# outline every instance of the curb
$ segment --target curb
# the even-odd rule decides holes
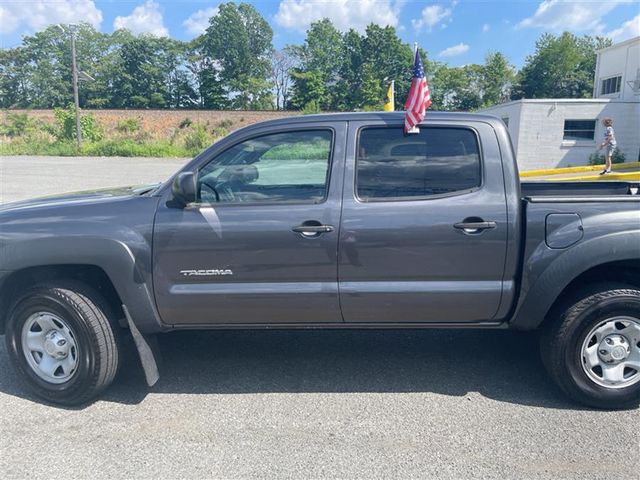
[[[544,181],[556,181],[560,182],[575,181],[601,181],[612,180],[635,181],[640,181],[640,172],[631,172],[627,173],[619,172],[609,174],[605,175],[588,175],[572,177],[563,177],[557,178],[555,177],[543,180]]]
[[[589,165],[587,166],[582,166],[561,168],[547,169],[524,171],[519,173],[520,177],[546,176],[551,175],[558,175],[568,173],[573,173],[597,171],[602,169],[604,165]],[[612,165],[612,170],[620,170],[640,167],[640,162],[624,162],[626,163]]]

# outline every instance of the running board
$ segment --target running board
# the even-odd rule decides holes
[[[157,336],[146,336],[141,333],[133,321],[126,306],[122,305],[129,327],[141,361],[147,384],[150,387],[154,386],[159,380],[159,373],[158,364],[154,351],[158,353]]]

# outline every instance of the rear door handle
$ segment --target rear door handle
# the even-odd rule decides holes
[[[496,228],[496,222],[492,221],[480,221],[464,222],[465,221],[454,224],[454,228],[457,229],[462,230],[464,233],[471,234],[479,233],[485,230],[490,229]]]
[[[307,237],[314,237],[318,236],[323,233],[334,232],[334,227],[330,225],[323,225],[318,222],[305,222],[304,224],[293,227],[292,232],[299,233]]]

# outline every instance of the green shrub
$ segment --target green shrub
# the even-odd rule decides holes
[[[43,121],[40,125],[40,129],[44,132],[50,135],[55,138],[57,138],[57,128],[55,124],[48,123],[44,122]]]
[[[223,129],[227,130],[233,126],[233,121],[229,119],[225,119],[225,120],[220,121],[217,126],[217,128]]]
[[[219,127],[215,127],[212,131],[214,138],[218,139],[226,136],[230,132],[225,128]]]
[[[605,157],[604,153],[599,153],[595,152],[597,153],[592,153],[589,157],[589,165],[605,165]],[[615,164],[624,163],[626,160],[624,153],[617,148],[613,151],[612,159],[612,163]]]
[[[305,115],[312,114],[316,114],[321,112],[318,102],[314,100],[307,103],[302,110],[302,113]]]
[[[76,147],[75,143],[67,141],[63,142],[38,141],[36,138],[25,137],[20,137],[20,141],[4,142],[0,142],[0,155],[36,155],[59,156],[70,156],[77,155]]]
[[[35,127],[35,122],[29,117],[27,113],[18,113],[12,112],[7,115],[6,122],[0,126],[0,134],[12,137],[16,137],[25,134],[29,130],[33,130]]]
[[[72,140],[76,138],[76,131],[75,108],[72,107],[68,109],[63,109],[59,108],[54,110],[54,114],[57,122],[57,127],[56,136],[58,141]],[[98,121],[92,113],[81,115],[80,122],[82,138],[87,141],[94,142],[102,140],[104,136],[104,132]]]
[[[179,123],[178,128],[180,129],[184,129],[190,127],[193,123],[193,122],[189,117],[186,117]]]
[[[128,118],[123,120],[118,121],[116,126],[116,130],[121,133],[132,134],[130,133],[135,133],[141,130],[141,120],[138,118]]]
[[[81,148],[81,154],[92,156],[117,156],[134,157],[138,156],[149,157],[185,157],[190,155],[186,149],[173,145],[166,141],[151,142],[142,144],[130,139],[118,140],[113,139],[92,143],[83,144]]]
[[[197,152],[201,150],[212,143],[212,139],[205,126],[201,124],[196,124],[192,130],[185,135],[184,140],[184,145],[186,149],[193,152]]]

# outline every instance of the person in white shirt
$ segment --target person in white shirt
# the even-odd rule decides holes
[[[599,174],[602,175],[611,173],[612,161],[612,156],[617,146],[617,144],[613,127],[613,120],[608,117],[602,120],[602,123],[605,128],[604,141],[601,143],[599,148],[600,150],[605,149],[605,169]]]

